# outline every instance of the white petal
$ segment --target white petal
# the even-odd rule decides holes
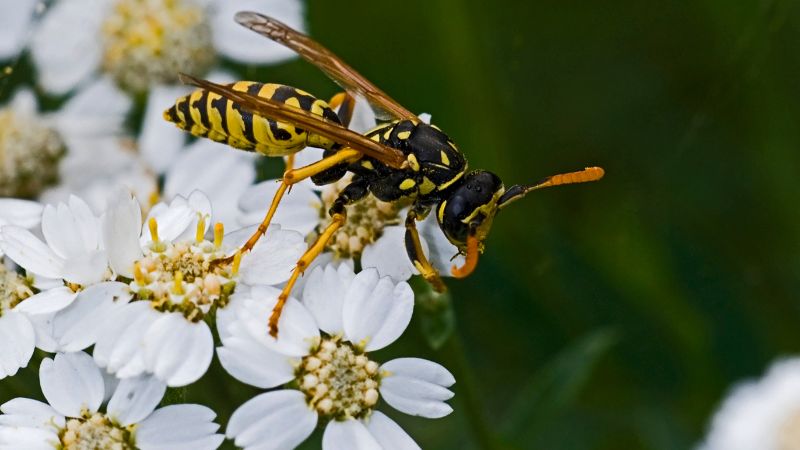
[[[101,373],[90,356],[82,352],[75,353],[60,353],[56,355],[54,360],[48,358],[43,360],[40,367],[40,379],[42,391],[51,406],[59,412],[69,417],[80,417],[81,410],[85,408],[92,412],[97,411],[103,399],[104,391],[104,385]]]
[[[137,301],[125,305],[107,321],[109,325],[103,329],[98,338],[93,353],[94,358],[98,365],[117,375],[122,378],[136,376],[145,371],[144,361],[142,351],[144,337],[152,324],[162,315],[153,309],[147,301]]]
[[[222,54],[239,62],[264,64],[277,63],[295,57],[295,53],[276,43],[266,42],[257,34],[241,26],[233,20],[234,14],[239,11],[247,10],[268,12],[273,17],[300,31],[304,31],[303,8],[303,2],[296,0],[241,0],[234,2],[221,0],[215,2],[216,10],[212,18],[213,43],[215,48]]]
[[[50,278],[61,278],[64,268],[64,260],[53,252],[49,247],[24,228],[12,226],[2,226],[0,230],[0,246],[5,254],[20,266],[33,273]]]
[[[106,282],[90,286],[78,294],[77,298],[66,308],[58,313],[53,320],[53,332],[61,351],[76,351],[84,349],[94,344],[103,332],[111,317],[119,311],[123,309],[131,297],[126,285],[120,282]]]
[[[58,349],[58,344],[54,336],[53,329],[53,320],[55,313],[51,314],[33,315],[28,316],[34,328],[35,335],[36,347],[48,353],[55,353]]]
[[[101,135],[112,135],[120,133],[123,127],[126,116],[132,105],[130,97],[120,90],[110,78],[104,77],[94,81],[81,89],[65,103],[53,117],[56,128],[64,136],[68,138],[91,138]]]
[[[433,267],[443,276],[451,276],[451,269],[454,265],[460,267],[464,264],[464,256],[459,254],[458,248],[449,241],[441,229],[436,219],[435,214],[431,213],[424,221],[418,223],[418,227],[421,239],[429,250],[426,254]]]
[[[379,278],[377,271],[373,268],[362,271],[356,275],[348,290],[343,307],[343,323],[346,336],[352,343],[362,346],[368,351],[378,350],[392,343],[403,333],[411,319],[414,303],[414,293],[406,282],[395,284],[389,277]]]
[[[274,351],[255,341],[247,335],[243,337],[233,336],[226,339],[224,345],[217,348],[217,355],[222,365],[229,374],[238,380],[256,387],[267,389],[289,382],[294,378],[294,367],[292,362],[296,360]]]
[[[144,356],[147,370],[153,373],[160,379],[164,380],[169,387],[185,386],[198,380],[207,370],[213,356],[213,338],[206,322],[190,323],[180,313],[165,313],[149,328],[144,341]]]
[[[151,167],[158,173],[163,173],[170,167],[185,143],[187,134],[163,119],[163,111],[169,107],[178,98],[189,93],[191,89],[185,86],[157,86],[152,88],[149,94],[138,142],[140,152]]]
[[[124,379],[120,381],[106,408],[109,415],[114,418],[124,427],[141,421],[151,414],[160,402],[166,390],[166,383],[151,376],[144,375],[136,377]]]
[[[226,432],[227,436],[234,441],[237,446],[246,449],[255,448],[264,450],[294,448],[306,439],[312,432],[316,426],[318,418],[316,411],[307,406],[304,394],[300,391],[287,389],[260,394],[242,405],[231,416]]]
[[[152,240],[149,228],[149,218],[156,218],[158,229],[159,239],[168,242],[180,240],[185,236],[194,238],[199,217],[203,217],[207,224],[211,215],[211,204],[207,197],[199,191],[193,191],[188,198],[177,196],[172,200],[168,206],[163,203],[158,204],[152,208],[143,227],[140,240],[142,246],[148,245]]]
[[[32,296],[19,303],[15,308],[16,311],[23,312],[29,314],[46,314],[60,311],[66,307],[76,298],[77,294],[67,287],[63,286],[62,287],[46,290]]]
[[[58,436],[55,430],[51,429],[47,429],[24,427],[0,427],[0,450],[53,450],[53,442],[58,442]]]
[[[0,60],[6,60],[15,57],[21,50],[25,44],[30,30],[30,23],[34,13],[38,0],[18,0],[13,2],[0,2]]]
[[[377,241],[370,245],[366,246],[362,254],[361,261],[363,268],[376,268],[381,277],[389,276],[396,281],[406,281],[414,274],[418,273],[407,255],[405,244],[405,227],[397,226],[391,226],[385,228],[382,236]],[[428,249],[424,242],[422,243],[423,249],[427,254]]]
[[[251,336],[261,343],[278,352],[288,356],[302,357],[308,354],[310,348],[319,342],[319,330],[313,317],[307,309],[298,301],[292,297],[287,300],[278,323],[278,340],[272,338],[268,333],[268,319],[277,301],[280,290],[266,286],[254,286],[252,290],[252,299],[245,300],[243,307],[238,309],[239,320]]]
[[[322,450],[380,450],[382,448],[378,442],[360,421],[353,419],[348,419],[344,421],[331,421],[326,427],[323,435],[322,446]]]
[[[314,317],[320,329],[331,335],[342,334],[343,330],[342,320],[344,299],[355,274],[349,266],[342,264],[337,268],[331,264],[315,268],[308,277],[304,288],[302,301]]]
[[[64,426],[64,417],[49,405],[40,401],[24,398],[17,398],[4,403],[0,408],[4,415],[0,415],[0,426],[10,426],[8,425],[40,428],[52,427],[52,425],[60,426]]]
[[[374,411],[371,416],[363,421],[369,432],[381,446],[381,450],[420,450],[419,446],[398,424],[384,414],[379,411]]]
[[[43,207],[39,202],[10,198],[0,198],[0,225],[7,225],[7,224],[19,226],[25,228],[32,228],[40,223]]]
[[[31,42],[31,53],[41,84],[49,93],[58,95],[65,94],[90,75],[98,67],[101,58],[102,46],[98,44],[100,24],[105,14],[107,2],[100,0],[73,0],[58,2],[52,6],[34,32]]]
[[[118,274],[133,279],[133,263],[142,257],[142,251],[139,242],[139,234],[142,227],[141,209],[138,201],[125,191],[120,190],[109,207],[103,223],[103,235],[109,262],[113,270]]]
[[[33,326],[26,316],[13,310],[4,312],[0,317],[0,379],[9,376],[15,375],[20,368],[27,366],[32,355],[36,340]]]
[[[453,393],[446,388],[455,384],[455,379],[449,371],[437,363],[417,358],[398,358],[381,365],[381,371],[384,375],[381,381],[380,391],[381,395],[387,403],[400,411],[408,414],[430,418],[439,418],[448,415],[453,409],[443,401],[452,398]]]
[[[70,196],[69,204],[61,203],[56,207],[48,205],[44,208],[42,220],[42,228],[43,234],[49,246],[60,256],[71,261],[99,249],[100,238],[99,234],[100,228],[100,221],[93,213],[88,205],[82,200],[74,196]]]
[[[192,404],[169,405],[157,410],[138,425],[135,436],[137,447],[142,450],[214,450],[222,443],[224,436],[215,433],[220,426],[214,423],[215,413],[207,407]]]
[[[315,229],[319,223],[321,201],[317,194],[309,187],[301,183],[292,187],[291,191],[285,195],[273,218],[273,224],[280,224],[281,229],[294,230],[305,236]],[[267,180],[250,187],[240,197],[238,206],[242,213],[238,220],[240,225],[247,226],[261,223],[279,186],[278,180]]]
[[[294,231],[280,229],[276,226],[268,229],[266,236],[262,237],[251,251],[243,256],[240,269],[240,274],[242,281],[250,285],[257,284],[275,285],[288,280],[298,260],[308,248],[302,235]]]

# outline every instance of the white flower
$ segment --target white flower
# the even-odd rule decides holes
[[[300,234],[275,227],[271,231],[276,237],[262,241],[249,253],[231,265],[211,265],[212,261],[230,255],[253,230],[248,229],[235,232],[224,238],[221,224],[214,225],[213,241],[204,239],[210,220],[210,207],[205,196],[196,190],[188,199],[179,196],[168,206],[161,203],[152,209],[146,222],[142,227],[138,204],[134,199],[124,195],[118,199],[107,213],[104,235],[113,272],[130,279],[125,287],[134,300],[122,308],[109,320],[96,341],[94,356],[99,365],[122,378],[151,372],[171,386],[181,386],[194,382],[205,373],[213,355],[213,341],[211,331],[204,318],[213,308],[218,314],[227,307],[233,294],[245,290],[252,284],[278,284],[286,281],[296,260],[306,248]]]
[[[800,448],[800,359],[794,358],[776,362],[764,377],[759,380],[742,383],[733,389],[715,414],[704,442],[698,449],[705,450],[787,450]]]
[[[51,94],[65,94],[98,72],[114,78],[121,85],[132,91],[145,91],[158,85],[171,84],[177,81],[177,72],[182,71],[203,75],[213,64],[218,54],[243,63],[275,63],[295,56],[291,51],[241,27],[232,18],[236,11],[250,9],[265,12],[295,27],[303,29],[303,4],[296,0],[250,0],[233,2],[224,0],[143,0],[59,0],[52,5],[38,24],[31,39],[31,55],[39,76],[38,82]],[[15,8],[16,4],[2,8],[0,12]]]
[[[444,402],[454,395],[447,388],[455,382],[453,376],[439,364],[416,358],[398,358],[381,365],[370,359],[369,352],[386,347],[400,336],[409,323],[413,308],[413,292],[406,282],[395,283],[388,277],[380,278],[376,270],[368,269],[356,275],[349,266],[343,264],[336,268],[331,265],[314,269],[304,289],[302,303],[290,297],[279,322],[279,340],[268,336],[266,322],[280,291],[270,287],[251,288],[250,297],[224,314],[237,316],[238,321],[220,317],[220,334],[223,344],[218,353],[222,365],[234,377],[253,386],[268,389],[292,382],[296,388],[279,389],[260,394],[238,408],[231,417],[226,434],[244,449],[269,448],[292,448],[307,438],[319,423],[325,424],[322,449],[371,448],[411,449],[420,448],[396,423],[374,409],[381,397],[390,405],[404,413],[431,418],[445,417],[453,409]]]
[[[33,295],[30,284],[27,280],[8,268],[0,261],[0,379],[15,375],[18,369],[27,366],[36,344],[36,339],[34,327],[27,315],[18,311],[17,306]]]
[[[144,376],[120,381],[102,413],[106,383],[102,374],[89,355],[81,352],[55,355],[55,359],[44,359],[40,367],[40,381],[42,392],[48,403],[25,398],[17,398],[0,405],[0,448],[31,449],[91,449],[148,450],[173,449],[212,450],[221,446],[224,436],[215,433],[219,426],[213,422],[216,413],[203,406],[190,404],[172,405],[156,409],[166,389],[163,383],[151,377]]]

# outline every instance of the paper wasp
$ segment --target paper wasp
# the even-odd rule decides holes
[[[244,82],[222,85],[184,75],[181,80],[201,88],[182,98],[164,113],[166,119],[197,136],[209,138],[242,149],[273,156],[291,155],[308,146],[325,148],[324,159],[310,165],[285,172],[280,186],[262,223],[237,254],[249,251],[266,231],[283,195],[291,185],[307,178],[319,185],[335,182],[349,171],[354,174],[352,181],[340,194],[329,211],[332,221],[301,258],[281,294],[269,320],[270,335],[277,336],[279,316],[295,282],[346,220],[346,206],[371,194],[383,201],[413,200],[406,219],[405,246],[410,259],[425,279],[440,291],[445,289],[437,271],[432,267],[422,249],[416,223],[433,210],[446,237],[465,257],[464,266],[451,268],[453,277],[466,277],[474,270],[495,216],[501,209],[535,189],[564,184],[588,182],[601,179],[605,172],[599,167],[549,177],[534,185],[514,185],[506,190],[498,175],[482,170],[468,171],[466,158],[442,130],[422,121],[317,42],[276,20],[254,12],[240,12],[234,17],[238,23],[293,50],[320,69],[352,95],[346,95],[337,113],[329,104],[295,88],[281,85]],[[367,99],[378,119],[387,121],[363,135],[347,129],[348,111],[352,112],[353,95]],[[219,262],[229,264],[235,255]]]

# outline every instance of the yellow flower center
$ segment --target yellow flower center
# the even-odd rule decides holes
[[[121,86],[133,92],[141,92],[156,84],[176,82],[179,71],[195,74],[202,74],[210,68],[215,58],[211,40],[211,32],[206,10],[193,0],[118,0],[103,24],[104,49],[103,68],[114,77]]]
[[[135,450],[132,433],[132,427],[121,427],[113,422],[102,413],[90,413],[86,411],[81,418],[69,418],[64,428],[60,430],[59,434],[61,449],[66,450]]]
[[[4,312],[11,309],[25,299],[33,295],[32,289],[26,279],[15,272],[7,269],[0,260],[0,318]]]
[[[305,393],[308,403],[320,414],[336,420],[343,420],[349,418],[359,418],[367,416],[379,399],[379,365],[349,343],[338,337],[324,338],[316,350],[303,359],[297,370],[296,379],[301,391]]]
[[[7,107],[0,110],[0,197],[35,198],[43,189],[57,182],[58,172],[58,163],[65,152],[64,144],[57,132],[42,124],[41,118],[34,115],[24,115]]]

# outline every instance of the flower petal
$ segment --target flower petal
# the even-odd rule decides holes
[[[14,309],[3,313],[0,317],[0,379],[15,375],[19,369],[26,366],[30,360],[36,343],[35,334],[33,326],[26,316],[15,311]]]
[[[28,314],[46,314],[60,311],[66,307],[77,297],[76,293],[66,286],[55,288],[42,291],[26,299],[18,304],[14,310]]]
[[[314,317],[320,329],[331,335],[344,333],[342,320],[343,312],[343,303],[348,289],[355,275],[352,269],[347,264],[341,264],[337,269],[332,263],[322,267],[316,267],[308,277],[303,292],[302,301]]]
[[[378,442],[360,421],[353,419],[349,419],[342,421],[338,421],[334,420],[328,423],[323,434],[322,445],[322,450],[374,450],[382,448]]]
[[[188,134],[163,119],[163,111],[178,98],[189,93],[191,89],[185,86],[155,86],[150,91],[139,136],[138,143],[140,152],[149,165],[158,173],[163,173],[170,167],[184,145]]]
[[[453,265],[460,267],[464,264],[464,256],[459,254],[458,248],[450,242],[442,231],[436,219],[435,214],[429,214],[427,218],[418,224],[419,233],[422,241],[428,250],[427,256],[433,267],[443,276],[451,276],[451,269]]]
[[[133,278],[133,268],[134,262],[142,257],[142,251],[139,242],[139,234],[142,227],[141,209],[138,201],[125,191],[120,190],[113,201],[109,206],[103,222],[103,237],[111,268],[118,274],[128,278]]]
[[[169,387],[184,386],[190,384],[198,380],[207,370],[213,356],[213,339],[210,330],[205,322],[191,323],[178,313],[166,313],[156,320],[147,332],[144,339],[144,359],[147,370],[154,373],[156,377],[165,381]]]
[[[67,93],[97,69],[101,59],[102,46],[98,44],[100,26],[109,2],[101,0],[74,0],[58,2],[53,5],[35,29],[31,41],[31,55],[37,70],[40,84],[49,93],[59,95]]]
[[[108,325],[110,319],[127,304],[131,297],[126,285],[120,282],[103,282],[89,287],[79,293],[77,297],[69,306],[58,313],[53,320],[53,334],[59,346],[60,351],[72,352],[84,349],[94,344]]]
[[[381,371],[384,375],[381,381],[380,390],[381,395],[387,403],[402,412],[412,415],[430,418],[439,418],[448,415],[453,409],[443,401],[452,398],[453,394],[447,387],[451,386],[455,383],[455,379],[450,372],[439,364],[426,360],[417,358],[398,358],[381,365]]]
[[[232,19],[236,12],[249,10],[256,11],[268,11],[269,15],[301,31],[305,28],[303,17],[304,2],[296,0],[241,0],[234,2],[222,0],[214,2],[215,8],[211,22],[214,46],[222,55],[242,63],[272,64],[296,57],[294,52],[285,47],[273,42],[266,41],[259,35],[241,26]]]
[[[49,247],[24,228],[8,225],[0,227],[0,245],[5,255],[30,272],[49,278],[61,278],[64,268],[65,261],[53,252]]]
[[[219,425],[213,422],[216,415],[212,410],[204,406],[191,404],[180,404],[159,408],[137,426],[135,437],[137,446],[141,450],[212,450],[218,448],[224,439],[223,435],[214,433],[219,429]]]
[[[0,60],[6,60],[15,57],[22,49],[28,37],[31,22],[38,0],[19,0],[14,2],[4,2],[0,3]]]
[[[107,76],[94,81],[82,88],[63,105],[53,116],[54,124],[60,134],[68,140],[79,138],[92,138],[102,135],[118,135],[123,127],[126,116],[132,105],[132,99],[118,88],[114,82]]]
[[[144,375],[136,377],[124,379],[120,381],[106,408],[109,415],[117,421],[120,425],[125,426],[140,422],[152,413],[158,405],[166,392],[166,384],[152,376]]]
[[[232,415],[226,431],[227,436],[235,442],[236,446],[246,449],[275,449],[294,448],[306,439],[312,432],[316,426],[318,418],[316,411],[307,406],[304,394],[297,390],[284,389],[261,394],[241,405]]]
[[[104,393],[104,384],[100,370],[88,354],[81,352],[75,353],[60,353],[56,355],[54,360],[49,358],[43,360],[40,367],[40,379],[42,392],[50,405],[59,412],[69,417],[79,417],[83,408],[87,409],[91,412],[97,411],[103,399]]]
[[[240,268],[240,275],[243,282],[252,285],[258,284],[275,285],[288,280],[298,260],[308,248],[303,236],[298,232],[280,229],[278,225],[270,228],[265,236],[260,239],[252,250],[243,256]]]
[[[98,365],[105,368],[109,373],[114,373],[121,378],[130,377],[139,375],[145,371],[142,343],[146,334],[154,322],[160,317],[161,313],[154,310],[148,302],[138,301],[123,306],[107,321],[109,325],[101,331],[93,351],[94,358]]]
[[[14,225],[26,228],[32,228],[40,223],[42,213],[43,209],[43,205],[38,202],[11,198],[0,198],[0,225]]]
[[[305,236],[315,229],[319,223],[321,201],[316,192],[307,185],[302,183],[292,186],[292,190],[285,195],[273,218],[273,224],[280,224],[281,229],[297,231]],[[275,195],[280,184],[278,180],[267,180],[249,187],[239,198],[238,208],[242,211],[238,221],[240,225],[245,226],[255,225],[261,223],[271,202]]]
[[[405,246],[405,227],[399,226],[390,226],[383,229],[383,235],[370,245],[366,246],[362,254],[361,261],[363,268],[375,268],[381,277],[389,276],[396,281],[405,281],[418,272],[408,257]],[[427,245],[422,241],[423,251],[428,254]]]
[[[294,367],[292,363],[293,359],[270,349],[255,341],[249,335],[241,337],[233,336],[226,338],[223,346],[217,348],[217,355],[224,369],[232,376],[242,382],[264,389],[272,388],[291,381],[294,377]]]
[[[238,317],[241,323],[252,337],[258,342],[278,352],[288,356],[301,357],[307,355],[311,347],[319,343],[319,330],[313,317],[307,309],[298,301],[292,297],[287,300],[278,323],[278,340],[272,338],[268,333],[268,319],[277,301],[280,290],[266,286],[254,286],[252,290],[252,299],[247,299],[242,302],[243,306],[237,310]]]
[[[392,343],[403,333],[411,319],[414,303],[414,293],[406,282],[395,284],[389,277],[379,278],[377,270],[373,269],[366,269],[356,275],[347,292],[343,306],[343,323],[346,337],[355,345],[364,346],[366,351],[372,351],[380,349]]]
[[[371,416],[363,421],[365,425],[370,433],[380,445],[382,450],[420,450],[419,446],[399,425],[387,416],[379,411],[374,411]]]
[[[3,415],[0,415],[0,426],[14,426],[40,428],[49,428],[53,425],[60,427],[64,426],[64,417],[60,414],[48,404],[40,401],[24,398],[15,398],[3,404],[0,408]]]

